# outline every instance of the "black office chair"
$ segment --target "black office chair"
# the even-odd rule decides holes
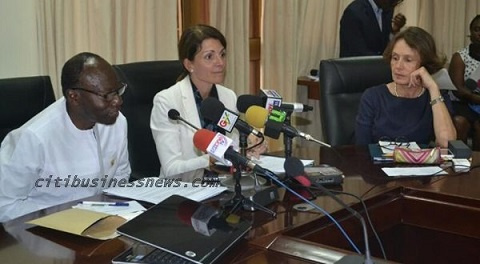
[[[321,115],[323,132],[325,141],[333,146],[340,145],[349,145],[355,143],[354,131],[355,127],[355,122],[362,93],[368,88],[379,84],[391,82],[392,80],[390,67],[381,56],[366,56],[324,60],[320,62],[319,72],[321,101]]]
[[[129,158],[132,171],[131,180],[135,180],[145,177],[159,176],[160,172],[160,164],[152,134],[150,127],[150,117],[153,105],[153,98],[158,92],[171,86],[175,83],[183,68],[182,64],[177,60],[173,61],[153,61],[139,62],[115,65],[114,68],[122,81],[128,84],[128,88],[123,96],[123,101],[122,112],[126,117],[128,124],[128,142]]]
[[[54,93],[51,81],[49,76],[33,76],[31,77],[20,77],[16,78],[0,79],[0,142],[3,141],[4,137],[11,131],[21,126],[30,119],[45,108],[55,101]]]

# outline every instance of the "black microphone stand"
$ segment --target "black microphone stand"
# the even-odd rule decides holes
[[[253,172],[246,171],[243,167],[240,172],[241,176],[241,184],[239,185],[243,186],[243,190],[252,189],[257,190],[257,187],[261,186],[266,184],[267,181],[265,179],[257,177]],[[239,131],[239,146],[241,155],[242,155],[246,157],[248,145],[248,134]],[[228,187],[234,186],[237,184],[235,183],[230,181],[226,181],[222,183]]]
[[[292,146],[293,138],[285,133],[284,134],[284,145],[285,151],[284,149],[285,154],[285,158],[291,157],[292,155]],[[286,111],[286,117],[284,121],[284,123],[290,126],[291,124],[291,116],[292,112],[290,111]]]
[[[273,217],[276,217],[276,212],[273,211],[251,200],[246,198],[242,193],[242,188],[240,183],[242,176],[242,167],[238,164],[233,164],[235,169],[234,173],[235,185],[234,190],[235,194],[233,198],[223,205],[223,207],[232,207],[229,214],[236,212],[241,206],[244,208],[251,208],[260,210],[269,214]]]

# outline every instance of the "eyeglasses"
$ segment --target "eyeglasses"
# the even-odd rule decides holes
[[[395,147],[404,147],[408,148],[410,145],[410,143],[406,137],[398,137],[393,140],[392,140],[388,137],[381,137],[379,140],[379,146],[384,149],[389,150],[394,150]]]
[[[119,88],[111,92],[104,94],[89,90],[82,88],[69,88],[72,90],[79,90],[93,94],[97,95],[97,96],[101,97],[105,100],[109,102],[113,100],[116,96],[120,96],[119,97],[123,95],[127,87],[127,85],[126,83],[122,83],[122,86]]]

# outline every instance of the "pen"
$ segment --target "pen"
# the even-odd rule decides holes
[[[86,201],[82,201],[81,204],[95,206],[128,206],[130,205],[126,202],[100,202]]]

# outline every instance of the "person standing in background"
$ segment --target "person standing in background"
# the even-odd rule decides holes
[[[406,19],[404,15],[400,13],[393,17],[394,8],[404,0],[355,0],[348,5],[344,12],[340,21],[340,57],[364,56],[377,55],[382,55],[386,47],[393,35],[399,32],[402,27],[406,24]]]
[[[466,81],[471,77],[473,73],[479,70],[480,62],[480,15],[476,15],[472,20],[469,26],[470,34],[469,38],[471,43],[467,46],[453,54],[451,60],[449,67],[449,75],[457,90],[451,93],[450,95],[455,113],[455,118],[458,134],[458,138],[466,143],[470,130],[473,124],[473,137],[472,146],[473,150],[480,150],[480,90],[477,88],[479,79],[470,81],[472,87],[466,87]]]

